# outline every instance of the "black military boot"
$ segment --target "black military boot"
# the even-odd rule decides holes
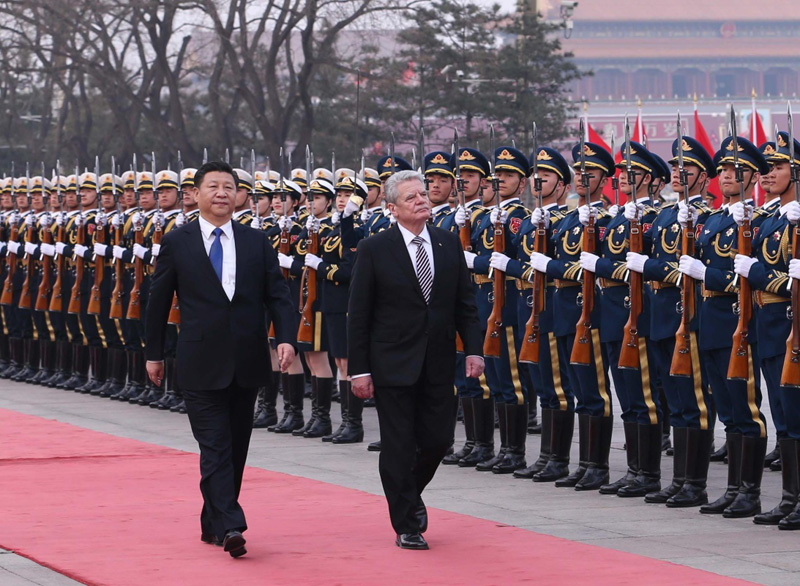
[[[729,507],[724,510],[723,517],[728,518],[742,518],[754,516],[761,512],[761,484],[764,468],[763,464],[767,448],[767,438],[745,436],[742,440],[741,473],[741,480],[738,493]]]
[[[781,458],[780,447],[780,437],[776,442],[775,448],[765,456],[764,463],[764,468],[769,468],[773,462],[777,461]]]
[[[60,388],[67,390],[74,390],[86,384],[88,375],[89,365],[89,351],[88,347],[81,344],[72,344],[72,375]]]
[[[303,398],[307,398],[310,396],[312,402],[311,411],[311,416],[300,429],[297,429],[292,432],[292,435],[297,436],[303,436],[306,432],[312,428],[317,417],[318,405],[318,395],[317,378],[316,376],[312,376],[309,383],[310,393],[306,391],[304,386],[304,391]]]
[[[347,385],[347,381],[340,380],[338,384],[339,389],[338,393],[340,406],[341,422],[338,428],[330,434],[321,438],[323,442],[332,442],[334,438],[339,436],[343,432],[347,425],[348,415],[349,388]]]
[[[316,416],[312,425],[307,431],[303,433],[303,437],[310,438],[319,438],[332,433],[332,427],[330,415],[334,379],[330,377],[322,378],[316,376],[316,388],[317,410]]]
[[[57,340],[55,343],[56,363],[54,375],[42,383],[46,386],[52,388],[56,387],[66,381],[70,377],[71,357],[71,344],[65,340]]]
[[[686,478],[679,492],[666,502],[667,507],[680,508],[700,506],[708,502],[706,488],[710,451],[713,439],[713,429],[688,428],[686,447]]]
[[[590,415],[578,413],[578,419],[579,441],[579,466],[574,472],[565,478],[555,482],[555,487],[567,487],[574,488],[584,475],[589,463],[589,443]]]
[[[769,512],[756,515],[753,520],[754,524],[769,525],[778,525],[780,520],[792,513],[798,502],[798,493],[800,493],[800,478],[798,474],[798,463],[797,442],[789,438],[781,438],[778,443],[780,452],[780,457],[783,463],[782,470],[782,498],[779,504]]]
[[[504,459],[508,444],[507,442],[508,438],[507,430],[508,420],[506,407],[507,403],[496,403],[496,409],[499,425],[501,444],[500,448],[495,456],[481,462],[476,465],[476,470],[484,472],[491,471],[495,465]]]
[[[40,385],[53,376],[55,369],[55,344],[48,339],[40,339],[38,342],[40,361],[40,366],[36,374],[29,378],[27,382]]]
[[[673,477],[670,485],[658,491],[645,494],[645,502],[657,504],[665,504],[668,500],[679,492],[685,482],[686,466],[686,452],[687,428],[681,427],[673,427],[672,434],[674,446],[673,467]]]
[[[136,351],[125,349],[125,357],[127,374],[127,378],[126,382],[121,390],[109,396],[110,400],[127,400],[127,397],[131,390],[131,386],[134,385],[135,375],[137,370],[136,359]]]
[[[537,418],[537,404],[535,400],[533,400],[528,403],[529,407],[527,427],[527,434],[535,435],[542,433],[542,426],[539,422]]]
[[[276,407],[278,388],[273,372],[271,375],[267,385],[259,390],[258,401],[258,408],[255,415],[253,425],[254,428],[267,428],[278,423]]]
[[[621,488],[629,486],[633,483],[639,471],[638,423],[625,421],[623,425],[625,440],[625,444],[627,463],[627,469],[626,473],[623,477],[612,483],[601,486],[599,490],[599,494],[617,494]]]
[[[25,338],[23,342],[23,357],[24,367],[10,378],[15,381],[20,382],[27,382],[38,372],[39,362],[39,350],[38,341],[31,338]]]
[[[279,427],[284,425],[291,412],[291,403],[288,390],[288,379],[289,375],[286,373],[279,373],[280,386],[283,399],[283,414],[278,423],[273,426],[268,426],[267,431],[274,432]]]
[[[506,418],[507,448],[503,459],[492,467],[492,472],[496,474],[510,474],[527,466],[526,457],[526,447],[528,416],[528,405],[506,404]]]
[[[278,425],[273,432],[282,434],[291,433],[296,430],[301,429],[304,425],[303,402],[305,387],[305,379],[304,374],[288,375],[286,382],[288,386],[283,390],[288,395],[290,403],[289,409],[289,413],[283,425]]]
[[[541,413],[541,427],[540,454],[536,461],[532,464],[525,468],[514,471],[513,475],[515,478],[532,479],[534,475],[542,471],[550,460],[551,452],[553,409],[542,408]]]
[[[95,347],[91,349],[90,356],[92,375],[86,387],[91,387],[88,393],[94,395],[99,395],[108,380],[108,351],[101,347]]]
[[[729,456],[727,442],[714,452],[712,443],[712,452],[709,458],[710,462],[723,462],[727,461]]]
[[[661,458],[663,435],[662,424],[637,424],[637,434],[639,470],[633,482],[627,486],[620,488],[616,494],[620,497],[643,497],[650,493],[661,491]]]
[[[364,400],[357,397],[353,394],[350,383],[346,381],[346,386],[340,386],[340,394],[347,404],[347,422],[345,427],[339,435],[332,438],[332,443],[338,444],[362,443],[364,434],[362,416],[364,405]],[[344,399],[345,395],[348,398]]]
[[[451,454],[445,456],[441,463],[445,465],[457,465],[460,460],[470,454],[475,447],[474,404],[477,399],[466,397],[460,399],[463,416],[463,421],[465,430],[466,440],[464,446],[459,450]]]
[[[98,354],[97,352],[98,348],[94,346],[87,347],[89,365],[89,369],[87,372],[87,379],[85,383],[75,388],[75,392],[88,394],[92,390],[98,387],[96,383],[97,378],[98,360]],[[88,375],[90,371],[92,373]]]
[[[458,467],[474,467],[479,463],[485,461],[489,461],[495,457],[494,444],[494,418],[495,408],[493,399],[476,398],[472,406],[474,422],[475,445],[472,451],[458,462]]]
[[[10,351],[8,339],[8,336],[3,333],[2,328],[0,328],[0,372],[8,368],[10,361]]]
[[[10,360],[7,368],[0,373],[0,378],[9,379],[23,369],[23,361],[22,338],[13,337],[8,338]]]
[[[128,371],[133,373],[129,378],[129,383],[126,387],[127,390],[123,390],[123,394],[119,395],[119,400],[128,402],[132,399],[139,397],[144,390],[146,383],[149,379],[146,372],[144,356],[142,351],[138,350],[132,352],[131,364],[132,370]]]
[[[162,383],[164,390],[163,394],[155,401],[149,403],[149,407],[160,410],[170,410],[178,405],[181,401],[178,397],[176,391],[176,369],[175,358],[165,358],[164,363],[164,379]]]
[[[108,364],[109,368],[109,375],[107,378],[107,382],[101,389],[99,395],[102,397],[110,397],[122,391],[125,385],[127,373],[127,365],[126,352],[120,348],[112,348],[108,350],[109,356]]]
[[[551,452],[550,457],[542,470],[534,474],[533,482],[555,482],[569,475],[569,469],[570,455],[574,430],[575,415],[573,411],[552,410],[551,416],[550,447]]]
[[[738,493],[741,481],[742,467],[742,450],[743,438],[741,433],[726,433],[726,453],[728,456],[728,466],[727,485],[724,494],[713,502],[700,507],[700,512],[704,514],[722,514],[726,509],[734,500]]]
[[[798,492],[797,503],[789,514],[779,521],[778,526],[780,530],[800,530],[800,482],[798,482]],[[787,457],[784,463],[786,467],[794,467],[795,474],[800,475],[800,441],[796,440],[792,440],[795,445],[793,450],[787,452]],[[781,460],[784,460],[783,451],[781,455]],[[791,457],[792,455],[796,456],[793,460]]]
[[[597,490],[609,481],[609,467],[608,463],[613,432],[613,417],[592,416],[590,420],[589,464],[585,473],[575,487],[575,491],[586,491]]]

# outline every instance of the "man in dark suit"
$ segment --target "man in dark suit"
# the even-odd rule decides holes
[[[482,344],[474,295],[457,235],[428,225],[430,206],[422,176],[414,171],[402,171],[394,174],[385,184],[387,206],[397,220],[396,226],[359,243],[352,279],[348,318],[348,361],[354,395],[364,399],[375,396],[382,441],[379,469],[398,546],[405,549],[429,549],[422,535],[427,527],[427,514],[421,495],[450,446],[454,430],[454,372],[457,332],[464,343],[467,376],[478,378],[483,372]]]
[[[194,187],[200,210],[199,219],[165,235],[161,244],[146,314],[146,347],[148,376],[159,386],[164,376],[163,356],[167,320],[175,291],[181,308],[181,325],[177,345],[177,378],[185,400],[192,431],[200,447],[201,487],[204,503],[201,515],[201,540],[220,545],[234,558],[246,554],[242,533],[247,527],[244,514],[238,500],[251,433],[254,408],[258,388],[267,384],[270,360],[265,308],[275,327],[278,357],[282,371],[292,362],[295,353],[292,309],[288,288],[280,270],[275,252],[264,233],[231,221],[238,181],[233,169],[225,163],[209,162],[197,170]]]

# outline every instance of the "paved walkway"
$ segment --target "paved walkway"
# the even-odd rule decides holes
[[[429,506],[454,511],[563,538],[634,553],[773,586],[800,584],[800,542],[797,534],[754,525],[751,519],[731,520],[699,514],[696,509],[674,510],[641,501],[581,492],[453,467],[442,467],[424,497]],[[2,381],[0,385],[0,408],[58,420],[102,432],[184,450],[198,452],[185,416],[73,393]],[[366,440],[364,444],[341,446],[255,430],[250,451],[249,465],[381,494],[376,454],[367,452],[365,443],[378,438],[377,419],[373,409],[365,409]],[[0,582],[3,586],[68,585],[77,583],[12,553],[0,551]],[[621,423],[617,420],[611,459],[612,480],[621,475],[625,468]],[[766,509],[775,505],[780,495],[780,473],[765,471],[762,500]],[[708,493],[715,499],[723,490],[727,472],[723,464],[711,464]],[[538,453],[539,436],[528,436],[528,450],[535,457]],[[665,480],[671,475],[671,458],[664,458]],[[387,517],[387,540],[394,539]],[[334,404],[334,421],[338,423],[338,404]],[[573,461],[577,461],[577,444],[573,445]],[[722,440],[723,432],[717,431],[717,446]],[[514,552],[498,553],[499,559]],[[0,524],[0,544],[4,541]]]

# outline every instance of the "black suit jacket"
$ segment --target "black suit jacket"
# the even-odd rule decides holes
[[[181,317],[177,347],[177,371],[179,385],[190,390],[210,390],[227,388],[234,381],[241,387],[265,386],[271,369],[266,325],[265,306],[274,325],[277,343],[296,343],[296,334],[288,288],[279,266],[276,254],[264,232],[232,222],[236,254],[236,287],[233,299],[229,300],[205,250],[199,222],[192,222],[164,236],[151,286],[146,315],[146,352],[148,360],[163,360],[166,326],[174,291],[178,295]]]
[[[467,355],[482,355],[482,342],[474,293],[457,235],[429,225],[434,261],[434,280],[429,304],[426,304],[401,232],[396,228],[386,230],[359,243],[350,291],[348,318],[348,375],[371,373],[375,386],[408,386],[416,383],[422,375],[430,384],[452,384],[454,379],[457,331],[461,337]]]

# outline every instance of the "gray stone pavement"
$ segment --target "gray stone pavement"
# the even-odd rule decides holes
[[[427,505],[478,517],[541,533],[664,560],[770,586],[800,585],[800,542],[797,534],[754,525],[751,519],[728,520],[721,517],[700,515],[697,509],[676,510],[638,500],[578,492],[492,474],[442,466],[424,495]],[[2,381],[0,385],[0,408],[50,418],[97,431],[192,452],[198,452],[185,416],[73,393]],[[336,446],[314,440],[274,434],[255,429],[248,464],[382,495],[377,469],[378,454],[366,452],[366,442],[378,439],[377,418],[373,409],[365,409],[366,438],[363,444]],[[0,583],[4,586],[43,584],[58,586],[77,583],[13,554],[0,551]],[[611,457],[612,480],[623,474],[625,466],[622,425],[618,417]],[[780,497],[780,473],[765,471],[762,500],[765,510],[775,505]],[[722,493],[726,482],[726,466],[711,464],[708,491],[713,500]],[[528,436],[528,453],[534,459],[538,453],[539,436]],[[665,456],[662,466],[667,483],[671,477],[672,459]],[[333,405],[333,420],[338,425],[338,404]],[[717,445],[724,441],[722,429],[717,430]],[[457,441],[463,441],[463,428],[459,423]],[[577,462],[577,442],[573,446],[573,461]],[[393,538],[387,518],[387,539]]]

